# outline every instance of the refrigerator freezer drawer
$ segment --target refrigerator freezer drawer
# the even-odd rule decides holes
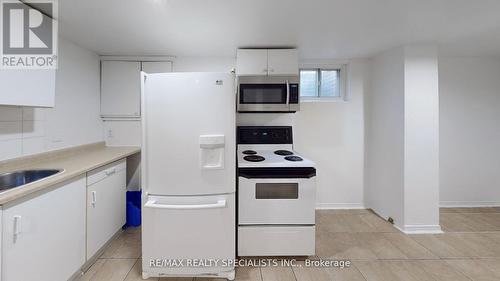
[[[217,264],[193,267],[176,265],[168,262],[174,260],[186,263],[190,260],[229,260],[235,258],[235,194],[230,194],[203,196],[144,196],[142,239],[143,254],[142,259],[144,277],[217,275],[224,276],[233,271],[234,267],[224,266],[224,264]]]
[[[238,226],[238,256],[309,256],[315,254],[315,226]]]

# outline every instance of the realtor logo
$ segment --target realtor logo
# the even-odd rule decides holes
[[[57,15],[57,5],[56,0],[30,1],[0,0],[1,12],[1,42],[1,68],[10,69],[53,69],[57,67],[57,22],[55,18]]]

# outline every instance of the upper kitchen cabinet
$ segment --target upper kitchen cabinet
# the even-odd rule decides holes
[[[141,70],[147,73],[163,73],[172,71],[172,61],[137,61],[131,60],[103,60],[101,63],[101,116],[105,118],[137,118],[141,116],[140,110],[141,106],[140,74]]]
[[[140,117],[140,80],[141,62],[129,61],[102,61],[101,66],[101,115],[104,117]]]
[[[142,62],[142,71],[146,72],[147,73],[160,73],[171,72],[172,70],[172,62],[168,61],[159,61],[155,62]]]
[[[246,76],[267,75],[268,73],[267,66],[268,68],[268,53],[267,49],[238,49],[237,52],[237,65],[236,72],[238,76]]]
[[[296,49],[269,49],[268,52],[268,75],[279,75],[286,76],[297,75],[299,74],[298,65],[298,54]]]
[[[55,87],[56,71],[52,69],[27,70],[17,69],[15,70],[0,70],[0,85],[2,85],[2,93],[0,96],[0,105],[30,106],[37,107],[54,107],[55,101]]]
[[[237,52],[237,67],[236,72],[238,76],[285,76],[298,75],[298,54],[296,49],[239,49]]]

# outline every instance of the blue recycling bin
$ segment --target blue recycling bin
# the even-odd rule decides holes
[[[126,196],[126,227],[136,227],[141,225],[141,191],[127,191]]]

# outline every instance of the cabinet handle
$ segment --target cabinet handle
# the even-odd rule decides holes
[[[115,173],[116,173],[116,168],[115,168],[105,171],[106,176],[109,176]]]
[[[95,191],[93,191],[91,192],[92,196],[91,203],[92,207],[94,207],[95,209],[97,198],[97,192]]]
[[[15,244],[17,240],[22,231],[21,224],[21,219],[22,217],[18,215],[17,215],[13,217],[14,219],[14,224],[13,239]]]

